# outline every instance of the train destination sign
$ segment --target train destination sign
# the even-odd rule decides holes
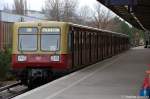
[[[54,32],[60,32],[60,29],[58,28],[42,28],[42,32],[46,33],[47,31],[47,33]]]

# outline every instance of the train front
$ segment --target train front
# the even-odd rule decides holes
[[[70,68],[69,65],[69,57],[67,53],[67,38],[66,25],[63,24],[65,23],[51,22],[20,22],[14,24],[13,41],[12,67],[15,74],[18,78],[18,79],[22,81],[23,84],[30,86],[36,85],[38,81],[38,84],[42,84],[51,80],[54,75],[57,74],[64,72]]]

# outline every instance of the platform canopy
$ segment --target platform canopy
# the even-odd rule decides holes
[[[124,19],[135,27],[139,29],[146,30],[150,30],[150,0],[96,0],[101,3],[110,9],[118,15]]]

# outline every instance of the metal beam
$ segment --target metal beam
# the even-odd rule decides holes
[[[106,5],[106,6],[110,6],[121,5],[131,5],[129,6],[137,5],[137,0],[97,0],[100,2]]]
[[[143,16],[143,13],[147,14],[150,14],[150,10],[149,9],[150,5],[149,7],[138,6],[133,9],[134,13],[139,14],[141,14],[141,12]]]
[[[135,27],[139,29],[145,30],[145,29],[141,23],[137,18],[135,15],[136,14],[133,14],[134,9],[133,8],[137,6],[137,0],[97,0],[102,3],[107,7],[113,11],[121,17],[131,24]],[[113,1],[113,3],[115,4],[111,5]],[[120,5],[117,5],[118,4]]]
[[[136,0],[138,1],[138,5],[150,5],[150,0]]]

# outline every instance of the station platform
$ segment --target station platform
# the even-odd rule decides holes
[[[118,55],[95,64],[83,69],[73,73],[51,82],[40,87],[27,92],[21,95],[14,98],[12,99],[133,99],[131,98],[139,95],[139,91],[141,88],[145,73],[145,70],[149,69],[148,68],[148,64],[150,64],[150,49],[145,49],[142,47],[131,48],[130,50]]]

